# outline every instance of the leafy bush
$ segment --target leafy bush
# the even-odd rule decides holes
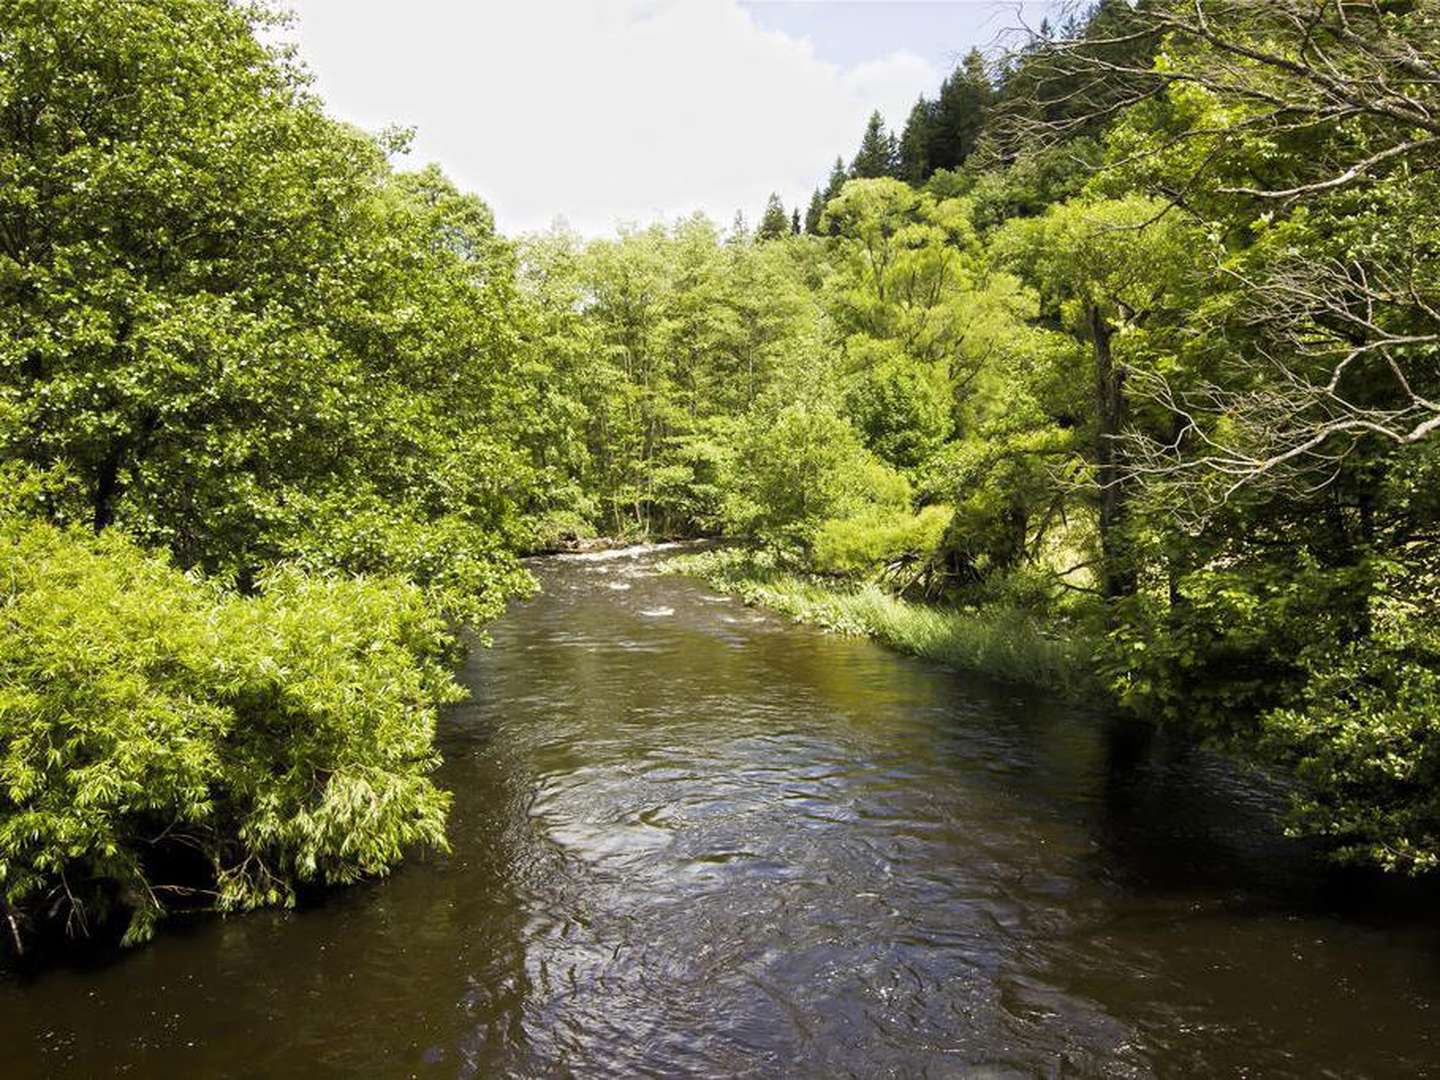
[[[854,428],[843,417],[826,409],[787,406],[771,422],[757,423],[739,454],[735,490],[728,499],[727,528],[733,534],[752,534],[774,545],[808,547],[824,519],[854,515],[869,507],[908,508],[911,488],[904,477],[867,452]]]
[[[849,342],[850,352],[865,366],[845,395],[846,410],[862,435],[868,448],[889,464],[898,468],[914,468],[936,452],[949,432],[952,393],[943,369],[931,364],[923,364],[906,357],[896,343],[871,341],[858,335]]]
[[[249,598],[181,573],[112,532],[98,536],[0,516],[0,903],[13,929],[56,918],[78,934],[114,908],[130,912],[126,942],[143,940],[173,901],[199,897],[222,911],[292,903],[299,883],[341,883],[388,872],[411,845],[443,850],[448,797],[429,778],[438,761],[432,740],[438,705],[462,696],[447,670],[454,646],[444,621],[416,586],[393,581],[311,576],[290,568],[270,572]]]
[[[1269,760],[1292,770],[1299,782],[1290,808],[1290,827],[1297,833],[1332,838],[1342,859],[1380,864],[1383,868],[1419,873],[1440,868],[1440,637],[1425,638],[1406,626],[1380,626],[1373,637],[1309,659],[1310,680],[1297,706],[1272,711],[1264,717],[1260,748]]]
[[[533,525],[532,549],[541,552],[560,550],[596,536],[596,529],[589,517],[580,511],[573,509],[555,509],[547,512],[537,518]]]
[[[501,615],[510,596],[527,594],[535,588],[533,578],[520,564],[504,534],[496,526],[472,520],[460,513],[428,514],[401,501],[387,502],[372,494],[349,494],[330,499],[299,500],[305,511],[304,524],[281,552],[282,558],[311,573],[399,577],[423,587],[429,601],[453,620],[479,625]]]
[[[1260,749],[1267,759],[1290,770],[1299,782],[1292,800],[1290,826],[1296,832],[1336,840],[1340,858],[1416,873],[1440,868],[1440,634],[1422,632],[1392,611],[1379,613],[1373,637],[1308,657],[1309,683],[1296,706],[1275,710],[1264,717]]]
[[[823,573],[864,574],[908,555],[925,555],[934,550],[944,534],[953,512],[951,507],[933,504],[914,514],[876,508],[870,508],[852,517],[828,520],[819,527],[811,554],[811,564]]]

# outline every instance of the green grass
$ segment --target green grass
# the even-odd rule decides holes
[[[868,637],[904,653],[1009,681],[1055,691],[1074,698],[1099,697],[1100,684],[1092,669],[1090,648],[1082,641],[1061,635],[1021,610],[995,606],[973,611],[954,610],[900,600],[874,584],[849,585],[787,571],[768,554],[742,549],[726,549],[676,557],[665,564],[668,571],[697,576],[715,588],[739,596],[745,603],[773,610],[799,622],[816,625],[833,633]]]

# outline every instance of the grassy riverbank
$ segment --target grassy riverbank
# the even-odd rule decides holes
[[[900,600],[873,583],[855,584],[787,570],[766,553],[740,548],[731,548],[675,557],[665,564],[668,570],[698,577],[713,587],[741,598],[746,604],[761,606],[834,633],[868,637],[901,652],[1013,682],[1053,690],[1074,698],[1099,697],[1102,689],[1092,671],[1090,649],[1081,641],[1063,636],[1020,610],[998,606],[973,610],[947,609]]]

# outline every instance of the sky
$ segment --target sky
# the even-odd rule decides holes
[[[877,107],[897,132],[919,94],[931,95],[959,57],[972,46],[989,47],[1022,17],[1034,24],[1048,4],[1029,0],[283,0],[298,18],[290,31],[332,115],[372,130],[399,123],[417,129],[409,165],[438,162],[459,185],[487,200],[502,231],[511,234],[548,228],[558,219],[585,235],[604,235],[620,224],[668,220],[699,210],[725,225],[741,209],[753,224],[773,190],[790,206],[803,207],[838,155],[853,156],[869,112]]]

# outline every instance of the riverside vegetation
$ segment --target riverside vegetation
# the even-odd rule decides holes
[[[990,60],[973,53],[893,137],[878,115],[802,216],[773,197],[754,230],[695,217],[587,241],[565,231],[505,239],[484,204],[432,168],[402,169],[407,132],[362,133],[327,117],[264,5],[210,0],[0,0],[0,911],[11,948],[59,928],[80,935],[105,922],[137,942],[170,910],[292,904],[300,888],[387,873],[410,848],[444,849],[445,794],[434,785],[432,735],[463,637],[533,585],[517,556],[586,536],[735,538],[688,567],[760,603],[950,662],[1110,701],[1265,763],[1294,784],[1288,829],[1327,838],[1338,857],[1419,873],[1440,861],[1440,23],[1436,0],[1106,1]]]

